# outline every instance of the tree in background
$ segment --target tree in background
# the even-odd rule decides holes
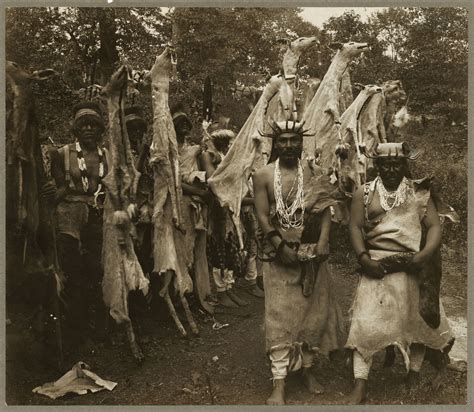
[[[231,117],[238,126],[242,125],[249,113],[247,107],[240,102],[232,102],[231,91],[237,81],[249,86],[263,86],[268,75],[275,74],[280,70],[281,56],[281,45],[277,42],[278,38],[318,34],[318,29],[305,21],[298,15],[299,9],[278,8],[177,8],[172,13],[180,34],[177,40],[178,54],[178,75],[179,81],[174,84],[174,99],[186,100],[196,114],[200,113],[202,90],[205,76],[210,76],[214,85],[216,111],[225,116]]]
[[[173,37],[178,53],[178,76],[172,83],[171,102],[181,100],[197,118],[200,113],[204,77],[209,75],[214,82],[215,112],[232,118],[235,125],[241,126],[250,112],[246,105],[233,99],[231,91],[237,81],[248,86],[263,86],[268,75],[278,73],[284,48],[277,40],[282,37],[319,36],[321,45],[305,54],[300,64],[301,81],[309,77],[323,77],[334,53],[326,46],[333,41],[357,41],[370,43],[372,49],[350,66],[352,81],[367,84],[380,80],[401,79],[410,99],[409,104],[411,112],[444,115],[448,120],[465,118],[467,114],[467,10],[460,8],[391,8],[372,14],[366,22],[355,11],[349,11],[338,17],[330,17],[321,30],[301,19],[299,8],[170,8],[167,13],[174,21],[173,26],[160,8],[98,8],[39,7],[35,8],[7,8],[6,13],[6,59],[15,61],[27,69],[52,68],[62,74],[62,81],[46,85],[38,97],[38,109],[43,112],[40,129],[62,143],[69,138],[67,120],[70,116],[69,110],[78,98],[74,92],[91,83],[105,84],[118,61],[127,63],[137,70],[145,70],[151,67],[157,54],[172,37],[172,26],[176,30]],[[141,96],[138,102],[146,106],[150,104],[148,96]],[[151,121],[151,111],[147,108],[144,113]]]
[[[409,96],[409,105],[412,112],[445,116],[449,125],[452,120],[461,121],[467,119],[467,74],[468,50],[467,9],[457,7],[391,8],[371,14],[366,23],[362,21],[360,16],[351,10],[338,17],[332,17],[322,26],[330,41],[351,41],[369,42],[371,50],[355,61],[351,67],[351,76],[353,81],[365,84],[373,83],[377,80],[401,79]],[[329,65],[326,59],[324,66]]]
[[[448,124],[451,120],[462,121],[467,120],[468,36],[467,9],[461,8],[436,8],[412,8],[408,10],[411,15],[410,24],[406,41],[400,52],[401,62],[398,68],[401,78],[410,97],[410,106],[414,112],[427,113],[446,116]]]
[[[353,82],[357,82],[363,84],[373,84],[380,78],[385,80],[391,77],[389,73],[391,65],[390,59],[384,53],[384,44],[378,40],[378,33],[370,23],[363,22],[360,15],[355,13],[352,9],[337,17],[331,17],[323,24],[323,28],[327,36],[329,43],[334,42],[339,42],[343,43],[351,41],[358,42],[369,43],[371,49],[359,57],[353,60],[349,67],[351,78]],[[332,56],[325,61],[325,66],[329,66]]]

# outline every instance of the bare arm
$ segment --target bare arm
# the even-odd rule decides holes
[[[330,208],[328,207],[321,213],[321,229],[317,247],[319,256],[329,256],[329,236],[331,224],[331,217]]]
[[[272,224],[269,217],[270,207],[268,196],[267,181],[268,175],[265,174],[266,170],[258,170],[253,176],[254,198],[256,213],[261,229],[266,237],[271,232],[275,230],[275,228]],[[278,258],[284,263],[290,264],[297,261],[297,256],[295,251],[285,244],[279,251]],[[278,250],[280,243],[285,242],[278,236],[274,235],[269,240],[276,250]]]
[[[264,234],[267,235],[271,231],[275,229],[271,223],[269,217],[270,207],[268,197],[267,188],[265,182],[265,176],[261,170],[253,175],[254,199],[257,217],[261,228]],[[275,237],[273,237],[272,242],[275,247],[279,245],[279,240],[277,243]]]
[[[424,248],[414,256],[413,263],[421,263],[429,259],[436,250],[440,245],[441,241],[441,229],[437,211],[432,199],[430,198],[427,205],[427,211],[425,216],[422,222],[427,229],[426,238],[426,242]]]
[[[204,152],[200,155],[199,159],[201,167],[205,172],[206,174],[206,179],[209,179],[215,171],[215,168],[212,161],[212,157],[210,153],[208,152]]]
[[[182,182],[181,185],[182,185],[183,193],[186,195],[196,195],[202,197],[208,195],[209,191],[204,189],[199,188],[193,185],[187,184],[189,183]]]
[[[363,187],[361,187],[354,193],[351,205],[351,212],[349,228],[352,246],[358,258],[359,263],[364,270],[364,273],[375,278],[382,278],[384,274],[384,269],[379,262],[372,260],[365,247],[363,228],[365,216],[365,208],[363,200]],[[362,252],[366,252],[366,253],[362,254]]]
[[[365,210],[363,200],[363,188],[361,187],[354,193],[351,205],[349,228],[350,236],[352,245],[355,252],[357,256],[365,250],[363,231],[364,218]]]
[[[330,208],[328,207],[322,212],[321,223],[321,230],[319,240],[320,241],[324,242],[322,243],[327,243],[329,240],[329,236],[331,224],[331,217]]]

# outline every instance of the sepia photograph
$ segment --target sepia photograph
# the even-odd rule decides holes
[[[156,7],[112,0],[71,6],[52,1],[36,6],[4,5],[4,203],[4,357],[6,405],[69,406],[141,405],[197,405],[207,409],[233,405],[467,405],[468,360],[468,8],[455,2],[441,6],[354,7],[245,6],[222,2],[222,7],[179,5]]]

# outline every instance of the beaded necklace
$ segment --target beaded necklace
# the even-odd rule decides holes
[[[304,219],[304,201],[303,178],[303,168],[300,159],[298,159],[298,166],[297,175],[289,192],[285,200],[283,200],[282,192],[281,173],[279,163],[279,159],[277,159],[275,163],[274,191],[276,207],[276,212],[279,223],[282,229],[286,230],[290,228],[297,228],[302,227]],[[295,183],[297,186],[294,200],[288,207],[286,203],[295,190]],[[300,218],[295,215],[298,210],[301,210]]]
[[[407,200],[407,196],[409,191],[408,181],[405,176],[398,187],[396,191],[392,192],[388,192],[385,187],[380,177],[378,177],[377,185],[379,196],[380,201],[380,205],[384,211],[388,211],[403,204]],[[391,201],[391,206],[389,203],[389,198]]]
[[[78,167],[80,171],[83,189],[86,194],[89,188],[89,178],[87,168],[82,149],[79,142],[76,142],[76,147],[77,159]],[[99,160],[99,165],[98,186],[96,191],[94,194],[95,199],[99,195],[102,189],[102,179],[104,175],[103,150],[98,146],[97,149]]]

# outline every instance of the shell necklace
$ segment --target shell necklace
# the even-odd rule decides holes
[[[290,228],[297,228],[302,227],[304,219],[304,201],[303,178],[303,168],[300,159],[298,159],[298,166],[297,175],[289,192],[285,200],[283,200],[282,192],[281,173],[279,163],[279,159],[277,159],[275,163],[274,192],[276,207],[276,212],[279,223],[282,229],[286,230]],[[295,182],[297,185],[294,201],[287,207],[286,203],[295,190]],[[301,212],[300,217],[297,217],[296,213],[299,209]]]
[[[86,194],[89,188],[89,178],[86,164],[80,143],[76,141],[76,147],[77,159],[78,167],[80,171],[83,189]],[[100,193],[102,189],[102,179],[104,175],[103,150],[98,146],[97,149],[99,160],[99,165],[98,186],[96,192],[94,193],[94,197],[97,197]]]
[[[377,185],[379,196],[380,201],[380,205],[384,211],[388,211],[403,204],[407,199],[409,188],[408,181],[405,176],[398,187],[396,191],[392,192],[388,192],[385,187],[380,177],[378,177]],[[389,199],[391,204],[389,204]]]

